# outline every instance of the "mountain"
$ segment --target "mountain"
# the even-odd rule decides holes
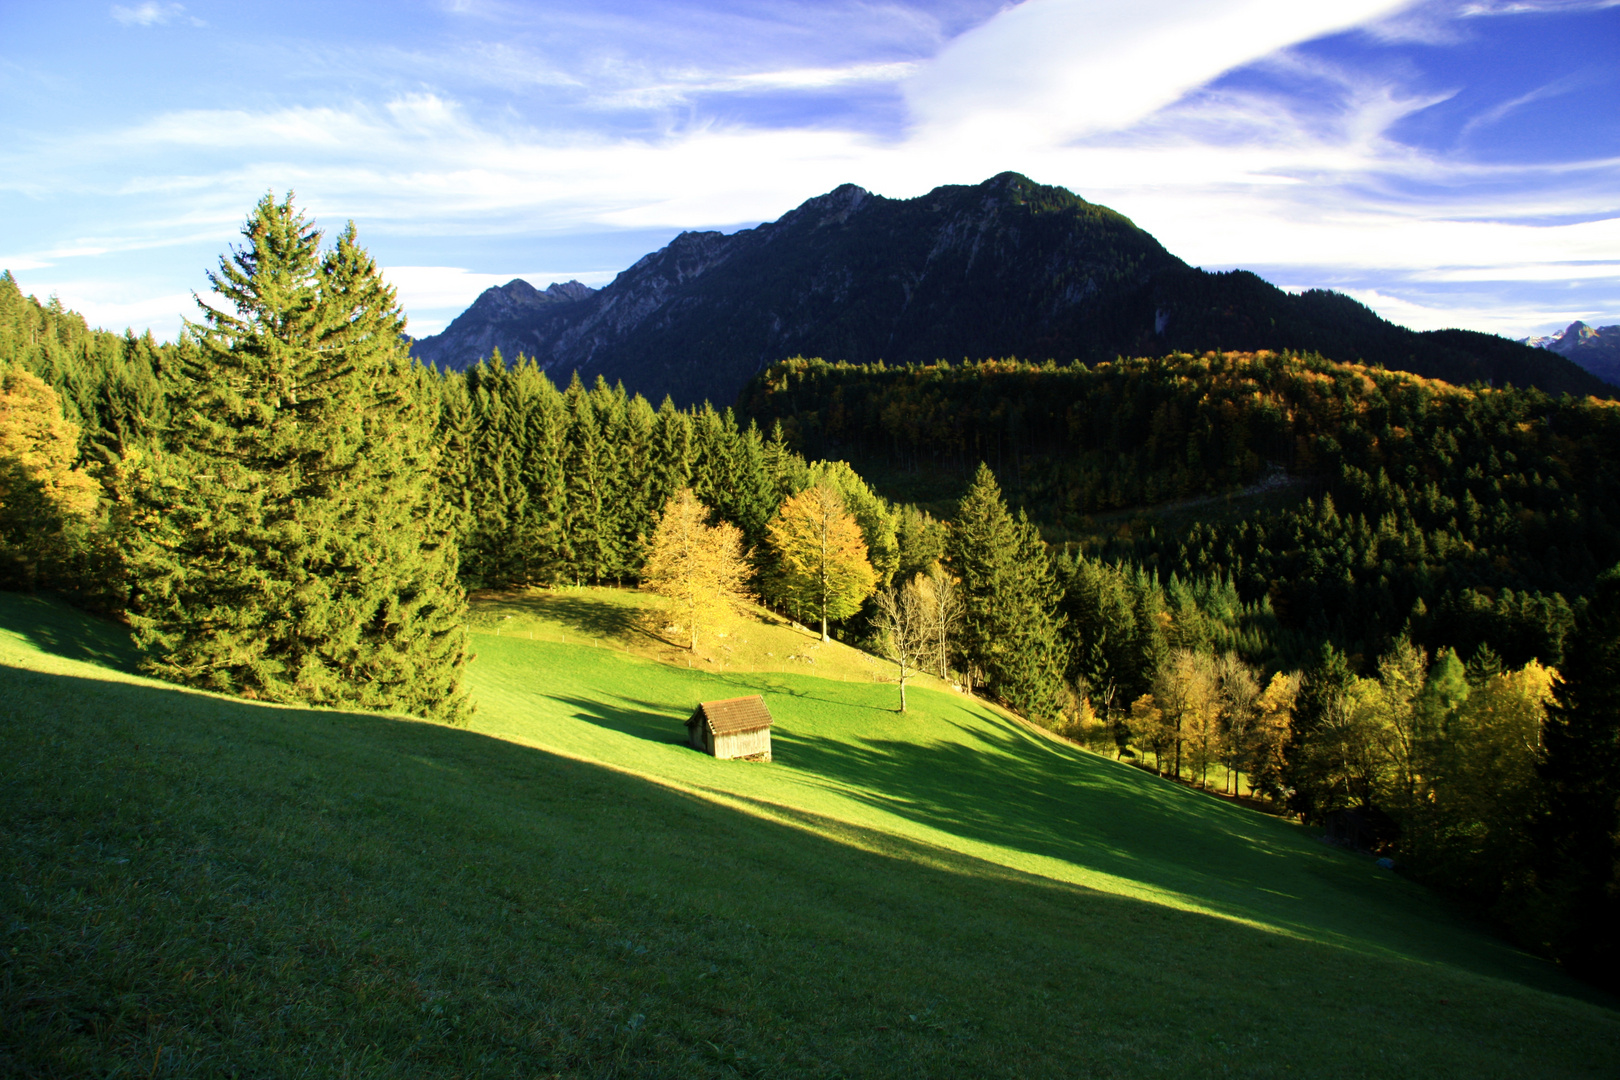
[[[1545,349],[1567,358],[1583,369],[1610,384],[1620,386],[1620,325],[1595,328],[1576,320],[1563,331],[1554,335],[1525,339],[1525,344]]]
[[[503,355],[514,358],[520,353],[535,355],[542,342],[534,336],[533,328],[551,313],[589,298],[597,291],[577,281],[551,285],[542,292],[520,278],[503,285],[487,289],[441,333],[414,341],[412,352],[418,359],[444,367],[463,368],[499,349]]]
[[[887,199],[850,184],[806,202],[776,221],[732,234],[689,231],[636,263],[599,291],[540,302],[484,296],[442,334],[419,342],[416,355],[456,369],[475,363],[498,339],[507,358],[522,350],[559,376],[600,374],[656,401],[667,393],[679,403],[733,402],[751,377],[772,361],[797,355],[892,364],[995,357],[1095,361],[1176,351],[1287,349],[1320,352],[1333,359],[1378,364],[1452,381],[1533,384],[1552,392],[1610,394],[1605,384],[1568,361],[1505,339],[1458,330],[1421,334],[1390,324],[1348,297],[1320,290],[1292,296],[1248,272],[1209,273],[1190,267],[1124,216],[1065,191],[1007,172],[976,186],[944,186],[911,200]],[[487,298],[490,315],[474,315]]]

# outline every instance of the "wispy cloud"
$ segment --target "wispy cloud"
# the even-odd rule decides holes
[[[93,130],[33,134],[0,150],[0,188],[37,202],[70,192],[96,208],[99,222],[75,227],[93,241],[19,244],[18,267],[92,259],[62,251],[155,249],[173,236],[230,238],[244,208],[266,190],[293,190],[322,221],[357,218],[363,235],[423,238],[392,271],[413,314],[469,301],[480,289],[518,275],[442,265],[428,238],[519,237],[534,245],[571,231],[729,226],[768,219],[847,180],[897,198],[1013,168],[1121,210],[1193,264],[1387,273],[1389,284],[1361,291],[1394,317],[1405,311],[1389,299],[1409,284],[1610,280],[1620,241],[1620,160],[1600,149],[1572,160],[1482,161],[1457,150],[1463,136],[1488,140],[1497,124],[1555,94],[1588,92],[1575,76],[1469,104],[1445,144],[1401,138],[1402,124],[1447,107],[1469,80],[1419,79],[1400,56],[1317,48],[1326,35],[1376,43],[1471,35],[1508,7],[1447,0],[1351,0],[1330,6],[1286,0],[1032,0],[1000,11],[983,2],[966,33],[937,12],[973,4],[921,11],[898,4],[775,4],[769,16],[688,5],[651,31],[613,4],[558,14],[551,25],[530,4],[455,4],[454,37],[298,51],[299,86],[331,76],[322,93],[298,94],[292,82],[233,106],[174,109]],[[1524,316],[1527,329],[1565,315],[1567,307],[1460,305],[1455,320]],[[186,17],[180,4],[113,9],[130,26]],[[834,123],[809,107],[772,112],[782,101],[857,101]],[[870,100],[893,102],[901,123],[877,129],[863,111]],[[1591,10],[1620,0],[1545,1],[1536,10]],[[526,253],[505,266],[572,265]]]
[[[118,22],[125,25],[149,26],[160,25],[183,19],[193,25],[202,26],[202,20],[185,16],[185,6],[178,3],[160,3],[149,0],[133,7],[118,5],[111,6],[111,15]]]

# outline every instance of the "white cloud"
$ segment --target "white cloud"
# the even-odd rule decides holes
[[[245,209],[264,191],[290,189],[325,226],[353,216],[363,233],[543,235],[590,227],[691,228],[773,219],[802,200],[849,181],[897,198],[1014,169],[1121,210],[1194,265],[1374,269],[1414,283],[1612,279],[1620,238],[1613,202],[1620,161],[1481,165],[1425,153],[1387,137],[1396,122],[1445,98],[1444,91],[1415,97],[1390,76],[1342,70],[1287,46],[1353,25],[1392,35],[1417,16],[1443,11],[1455,31],[1458,4],[1411,7],[1403,0],[1352,0],[1332,5],[1283,0],[1027,0],[952,41],[933,60],[765,65],[758,71],[613,69],[587,76],[531,64],[512,46],[488,46],[480,55],[493,71],[530,69],[534,82],[577,89],[588,105],[661,109],[699,96],[889,83],[900,86],[914,123],[902,137],[884,138],[829,126],[769,129],[683,117],[644,137],[560,131],[512,110],[489,112],[442,87],[311,107],[201,109],[169,113],[92,139],[80,134],[0,158],[0,189],[84,191],[121,215],[96,240],[19,252],[13,267],[38,268],[96,247],[119,252],[206,237],[229,243]],[[454,266],[391,267],[417,334],[488,287],[527,273],[477,274]],[[1308,114],[1282,96],[1202,89],[1217,75],[1262,58],[1270,70],[1329,89]],[[1495,307],[1432,315],[1477,326],[1542,324],[1567,314],[1526,310],[1507,316]],[[121,21],[148,25],[181,15],[179,4],[116,8]],[[1551,227],[1523,223],[1535,217],[1597,220]],[[473,55],[458,45],[441,64]]]
[[[166,24],[183,16],[185,9],[183,5],[178,3],[159,3],[149,0],[133,7],[113,5],[111,9],[111,16],[121,24],[128,25],[150,26]],[[191,19],[192,24],[199,24],[199,20]]]
[[[82,314],[89,325],[117,332],[132,328],[139,333],[150,327],[161,337],[171,338],[178,333],[182,317],[195,318],[199,312],[190,292],[176,291],[152,295],[146,282],[140,281],[36,277],[31,275],[18,281],[23,294],[39,297],[59,296],[65,306]]]
[[[908,99],[922,128],[943,137],[972,140],[979,145],[1006,150],[1050,144],[1131,125],[1232,68],[1298,42],[1362,23],[1404,7],[1410,0],[1338,0],[1333,4],[1278,0],[1161,0],[1149,6],[1134,0],[1028,0],[951,42],[908,86]]]
[[[1419,331],[1446,329],[1460,326],[1513,338],[1522,338],[1539,329],[1555,326],[1559,329],[1578,319],[1587,320],[1600,317],[1600,312],[1581,308],[1553,309],[1544,306],[1495,304],[1474,307],[1449,304],[1439,308],[1376,289],[1346,288],[1341,290],[1391,322]]]
[[[1513,265],[1500,265],[1485,267],[1442,267],[1430,270],[1421,270],[1411,275],[1411,279],[1417,281],[1443,283],[1556,282],[1620,280],[1620,262],[1599,263],[1593,262]]]

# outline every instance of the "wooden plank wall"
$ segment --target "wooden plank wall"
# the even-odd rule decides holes
[[[715,757],[720,758],[744,758],[758,756],[765,760],[770,760],[770,730],[767,728],[754,731],[714,736],[715,742]]]

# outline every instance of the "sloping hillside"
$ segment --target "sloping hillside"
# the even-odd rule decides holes
[[[262,706],[176,689],[130,675],[118,633],[42,600],[0,594],[0,926],[0,1071],[10,1075],[795,1076],[1134,1076],[1228,1072],[1260,1076],[1602,1076],[1620,1051],[1620,1014],[1544,966],[1483,935],[1418,888],[1292,828],[1049,740],[950,691],[917,689],[910,715],[892,713],[894,687],[859,679],[862,661],[818,659],[834,677],[784,671],[697,671],[639,656],[638,630],[590,592],[510,598],[480,618],[472,677],[480,708],[470,732],[382,716]],[[778,719],[776,764],[719,763],[679,746],[682,718],[695,700],[763,691]],[[777,650],[789,627],[742,628],[737,643]]]

